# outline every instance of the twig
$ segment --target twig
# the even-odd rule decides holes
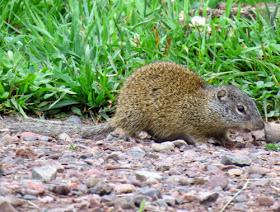
[[[228,201],[220,211],[221,212],[223,212],[230,203],[244,190],[246,189],[248,184],[250,180],[248,179],[242,189],[241,189]]]
[[[249,182],[252,181],[270,180],[280,180],[280,178],[264,178],[262,179],[230,179],[233,181],[242,181],[246,180],[246,182],[243,187],[243,188],[238,191],[224,206],[220,211],[221,212],[223,212],[227,207],[241,192],[246,189]]]
[[[40,210],[41,210],[41,208],[32,202],[31,201],[27,201],[29,204]]]

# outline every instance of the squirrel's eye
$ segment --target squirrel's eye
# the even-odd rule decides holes
[[[244,112],[245,110],[244,106],[240,105],[238,105],[237,108],[239,112]]]

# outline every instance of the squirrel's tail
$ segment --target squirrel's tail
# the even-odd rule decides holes
[[[66,133],[70,136],[77,134],[85,138],[89,138],[95,135],[107,133],[112,131],[116,128],[109,122],[101,123],[96,125],[92,125],[74,124],[69,122],[55,121],[44,120],[34,119],[15,118],[7,117],[0,119],[0,130],[7,128],[13,132],[32,132],[44,135],[55,137],[62,133]]]
[[[83,124],[83,129],[80,129],[81,132],[80,133],[81,136],[84,137],[88,138],[93,136],[94,135],[104,134],[107,133],[111,132],[116,129],[115,128],[111,122],[109,120],[108,122],[100,123],[96,125],[88,125],[84,126]]]

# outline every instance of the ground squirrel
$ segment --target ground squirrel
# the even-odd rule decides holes
[[[219,140],[223,139],[230,140],[228,133],[230,129],[243,129],[254,130],[264,128],[264,123],[255,103],[250,97],[237,87],[231,85],[213,86],[207,86],[205,82],[194,72],[178,64],[170,62],[156,62],[144,66],[135,71],[126,81],[120,91],[117,104],[116,114],[109,122],[92,126],[82,127],[79,125],[59,124],[54,127],[51,123],[46,127],[44,121],[40,124],[45,126],[38,132],[35,128],[37,128],[34,123],[25,127],[24,131],[34,131],[43,134],[45,133],[54,136],[60,132],[64,132],[72,134],[77,133],[84,137],[86,137],[103,132],[109,132],[116,128],[122,128],[128,137],[132,137],[141,131],[146,131],[158,141],[162,141],[178,139],[184,139],[190,143],[205,142],[205,137],[213,137]],[[20,127],[22,124],[4,122],[0,128],[6,127],[16,131],[23,131]],[[29,129],[32,124],[34,129]]]

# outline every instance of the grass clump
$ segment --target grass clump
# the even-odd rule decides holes
[[[280,145],[274,144],[276,143],[272,143],[270,144],[266,144],[265,148],[268,150],[279,151],[280,151]]]
[[[0,32],[0,112],[6,114],[17,112],[25,116],[27,112],[45,116],[59,113],[66,110],[71,110],[74,114],[97,116],[107,118],[113,112],[117,94],[126,77],[136,68],[153,61],[162,60],[169,60],[186,65],[200,74],[211,84],[215,85],[224,84],[232,84],[239,87],[256,99],[259,108],[266,118],[279,118],[280,80],[279,58],[280,54],[280,30],[277,12],[267,12],[265,17],[257,13],[257,19],[249,20],[239,15],[231,19],[228,12],[223,16],[207,20],[206,25],[200,29],[190,27],[191,17],[187,14],[191,7],[188,1],[144,1],[130,0],[96,1],[58,0],[38,1],[0,0],[1,7]],[[229,7],[234,3],[230,2]]]

